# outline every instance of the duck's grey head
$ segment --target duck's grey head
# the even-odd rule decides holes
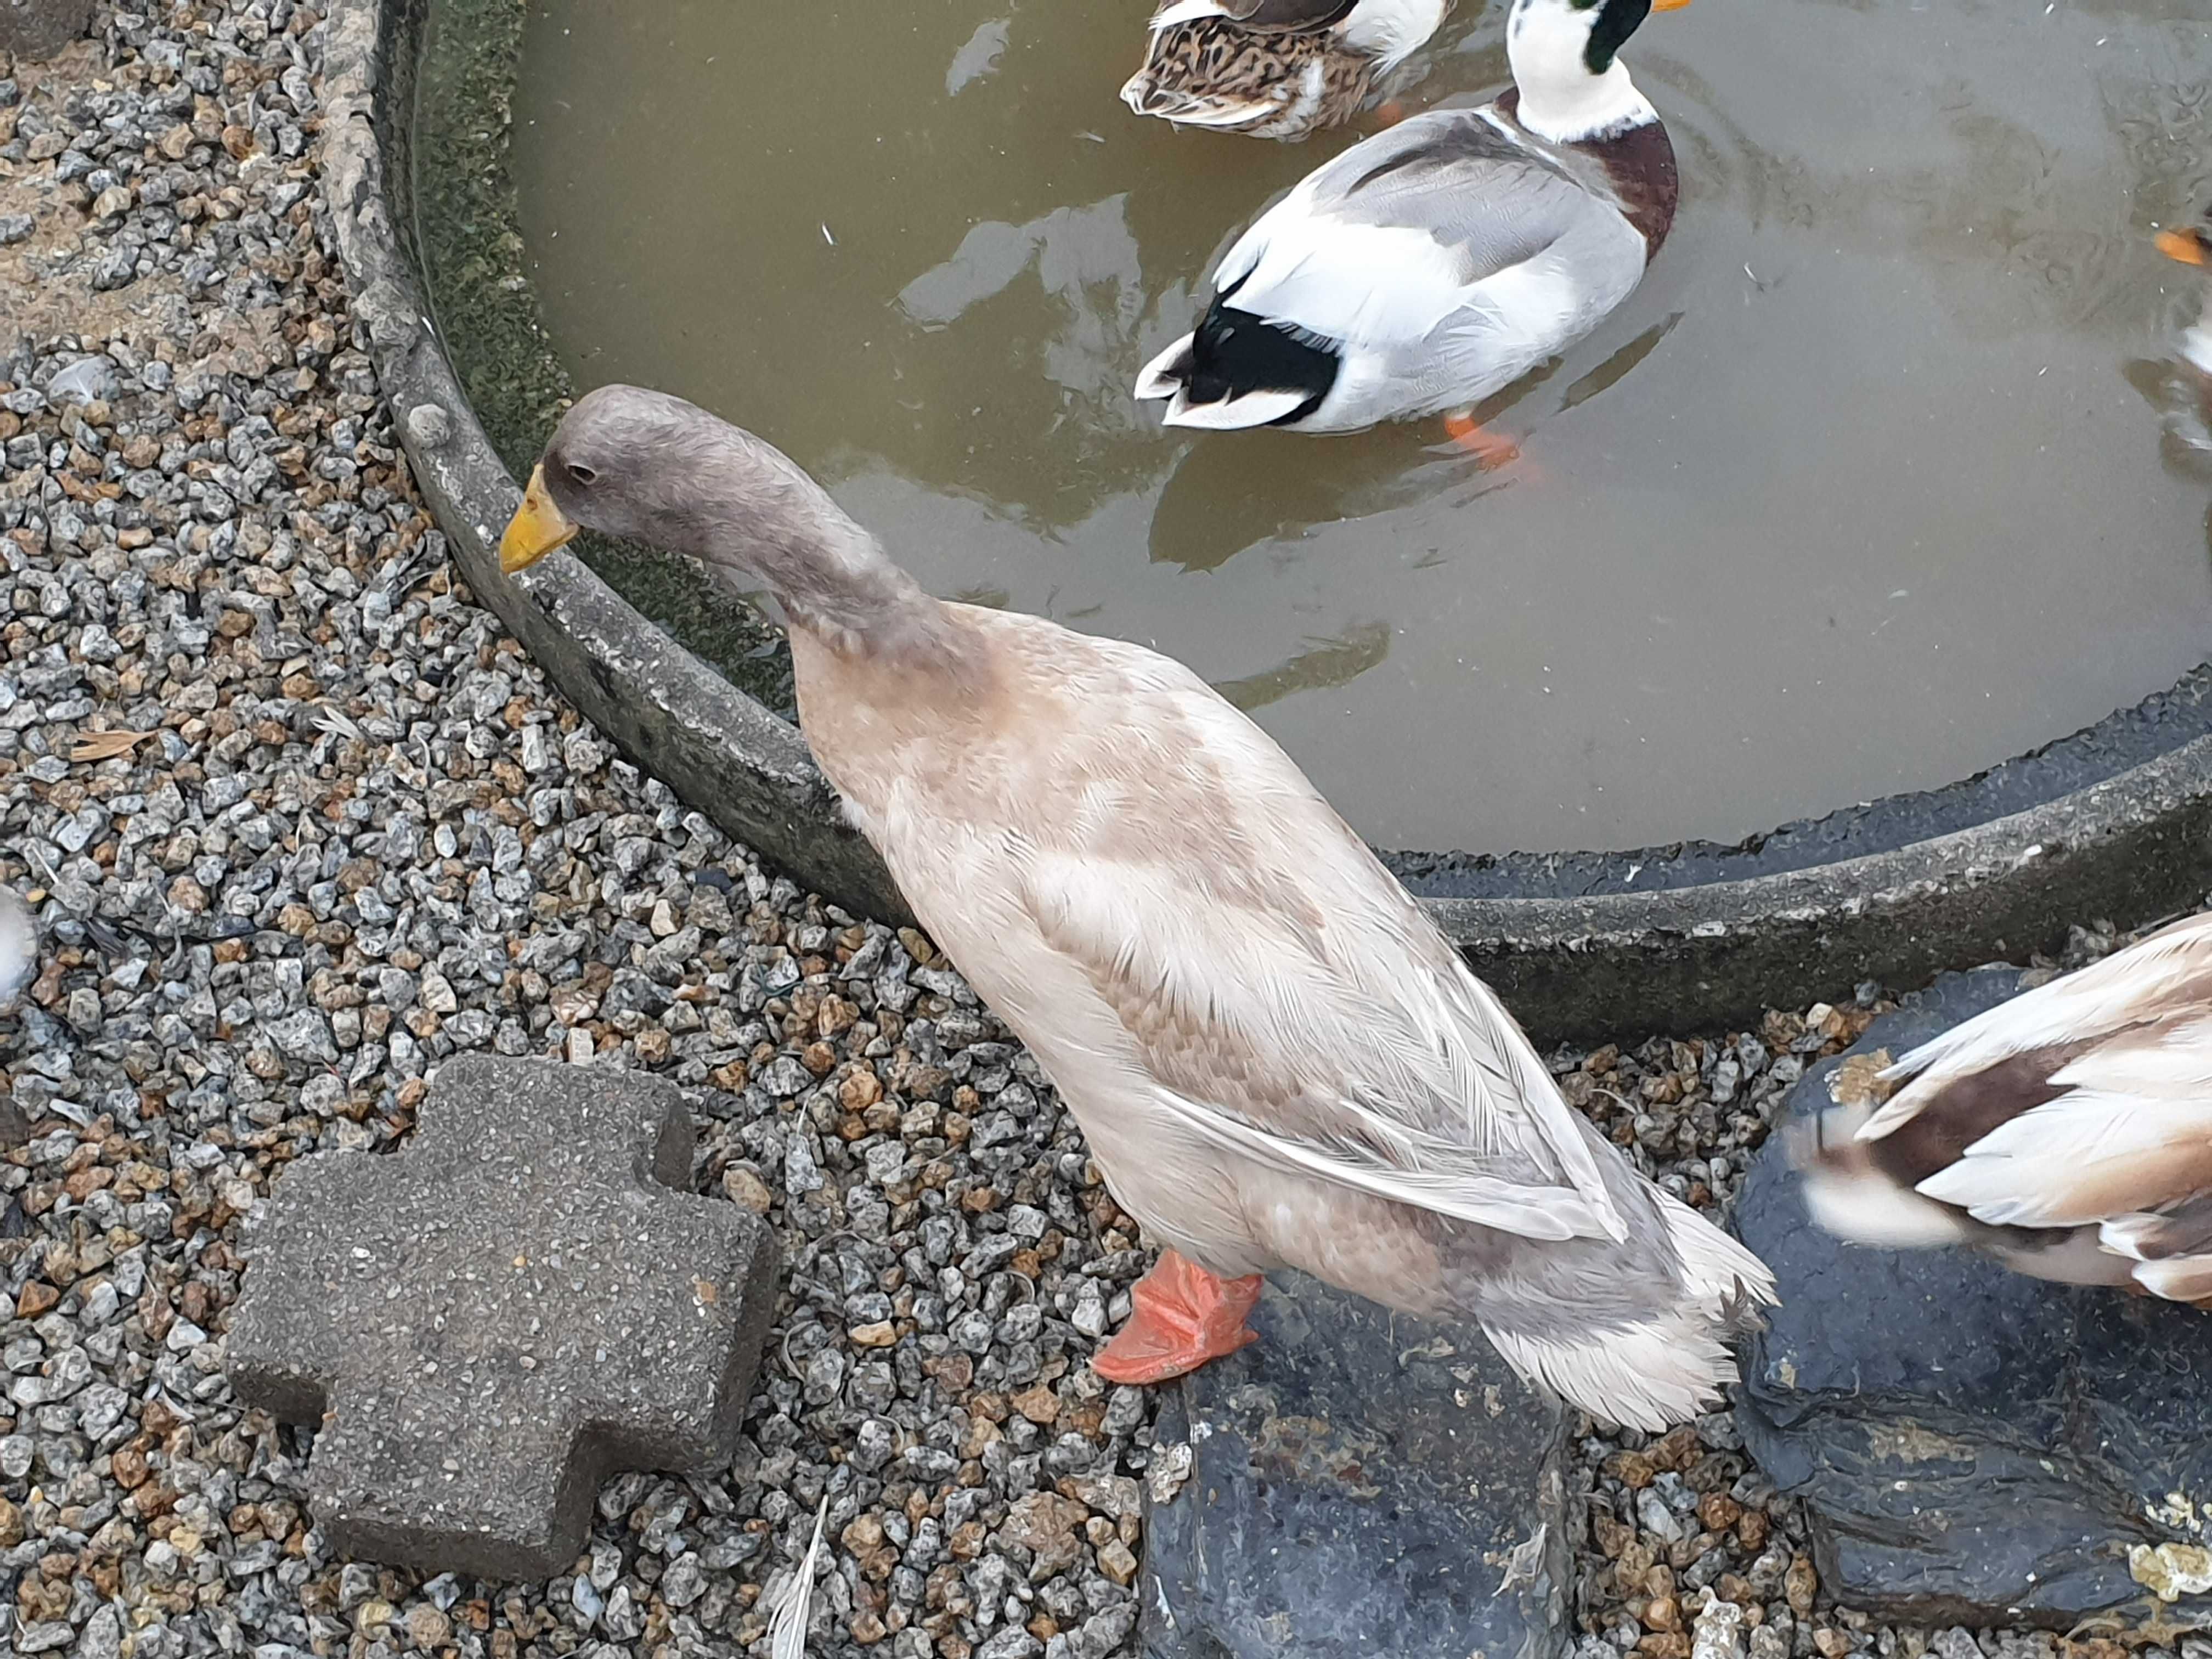
[[[774,447],[678,397],[634,386],[610,385],[588,392],[565,413],[530,480],[524,503],[501,538],[501,569],[511,574],[528,567],[585,529],[712,562],[750,568],[765,577],[778,547],[799,539],[817,542],[826,530],[857,529],[804,471]]]
[[[891,625],[921,592],[805,471],[768,442],[678,397],[631,386],[612,385],[589,392],[565,414],[532,474],[523,501],[501,539],[501,568],[509,574],[526,568],[585,530],[690,556],[726,574],[740,591],[766,590],[793,621],[822,630],[862,636]]]

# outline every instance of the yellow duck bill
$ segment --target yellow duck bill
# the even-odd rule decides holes
[[[542,465],[533,469],[523,501],[502,533],[500,548],[501,572],[509,575],[526,568],[569,541],[579,532],[579,526],[565,518],[546,489]]]

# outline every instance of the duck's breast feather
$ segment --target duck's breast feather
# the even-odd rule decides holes
[[[1036,1047],[1072,1098],[1097,1079],[1105,1093],[1144,1087],[1176,1103],[1194,1135],[1226,1153],[1533,1236],[1602,1235],[1620,1226],[1585,1137],[1524,1036],[1389,875],[1273,742],[1182,665],[1133,646],[1061,635],[1063,657],[1038,684],[1054,712],[1036,711],[1001,761],[1018,822],[930,823],[921,804],[902,807],[911,859],[885,848],[917,908],[941,912],[954,930],[981,896],[997,936],[942,941]],[[901,865],[937,860],[921,892]],[[1007,920],[1025,936],[1021,951],[1004,949]]]

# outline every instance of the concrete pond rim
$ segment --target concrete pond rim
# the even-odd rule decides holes
[[[2212,880],[2212,665],[2089,727],[1953,784],[1845,808],[1727,847],[1702,842],[1623,853],[1509,854],[1384,852],[1383,858],[1531,1030],[1545,1040],[1627,1030],[1686,1032],[1748,1021],[1763,1010],[1847,996],[1860,980],[1914,987],[1939,973],[2053,947],[2070,924],[2100,918],[2129,927],[2193,906]],[[410,171],[426,0],[334,0],[328,11],[322,190],[355,307],[416,479],[465,580],[584,714],[690,805],[802,883],[854,912],[900,923],[910,914],[875,854],[852,831],[793,724],[672,638],[580,558],[558,555],[515,580],[499,574],[495,543],[521,489],[444,344],[427,292]],[[503,169],[505,100],[488,98],[483,130],[495,155],[471,158],[471,231],[492,253],[473,283],[507,307],[503,325],[536,328]],[[513,81],[520,10],[499,4],[479,71]],[[538,401],[562,389],[553,365]]]

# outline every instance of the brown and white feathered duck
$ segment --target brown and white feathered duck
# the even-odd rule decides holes
[[[1114,1381],[1160,1381],[1242,1346],[1264,1271],[1292,1266],[1408,1314],[1477,1322],[1513,1366],[1603,1419],[1652,1429],[1695,1413],[1735,1372],[1725,1337],[1771,1294],[1771,1276],[1745,1248],[1637,1173],[1563,1098],[1522,1033],[1409,896],[1274,743],[1185,666],[1141,647],[928,595],[803,471],[769,444],[672,396],[616,385],[582,398],[560,422],[502,542],[502,565],[520,570],[584,527],[691,556],[733,587],[769,592],[787,621],[801,726],[819,763],[929,933],[1032,1052],[1076,1116],[1117,1200],[1170,1252],[1135,1291],[1136,1313],[1095,1362]]]
[[[2201,915],[2168,927],[2101,962],[2019,995],[1911,1051],[1878,1074],[1875,1098],[1833,1106],[1793,1133],[1812,1214],[1832,1233],[1888,1248],[1972,1244],[2027,1274],[2072,1284],[2129,1285],[2173,1301],[2212,1302],[2212,915]]]
[[[1134,112],[1174,122],[1278,140],[1297,140],[1350,119],[1367,100],[1376,82],[1431,37],[1449,10],[1453,0],[1163,0],[1148,27],[1145,63],[1123,87],[1120,96]]]

